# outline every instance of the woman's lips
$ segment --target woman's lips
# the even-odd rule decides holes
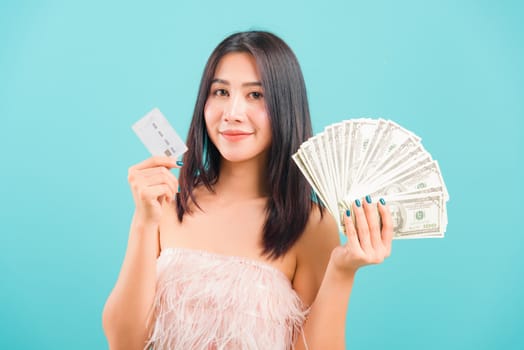
[[[249,132],[239,131],[224,131],[219,133],[227,140],[233,142],[240,141],[252,135],[253,134]]]

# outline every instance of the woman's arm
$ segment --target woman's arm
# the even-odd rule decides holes
[[[304,326],[304,333],[308,348],[312,350],[323,349],[343,350],[345,346],[345,326],[347,309],[356,272],[361,266],[382,262],[391,253],[392,226],[391,215],[385,205],[378,204],[378,213],[376,204],[364,203],[362,207],[354,204],[350,216],[345,217],[345,228],[348,241],[344,246],[337,245],[333,248],[333,236],[338,236],[337,230],[326,216],[315,225],[309,228],[316,230],[316,234],[309,233],[305,238],[308,242],[301,245],[298,256],[297,269],[294,282],[297,292],[307,304],[311,299],[311,295],[315,295],[307,320]],[[296,349],[307,349],[300,338],[296,345]],[[316,284],[320,272],[323,276],[320,285]]]
[[[127,250],[118,279],[105,305],[103,313],[103,328],[107,338],[110,349],[116,350],[121,349],[143,349],[148,335],[147,318],[154,299],[156,278],[156,259],[159,251],[158,230],[156,226],[149,226],[138,221],[134,215],[130,230]]]
[[[129,180],[136,206],[130,229],[127,249],[118,279],[104,307],[102,320],[104,331],[108,340],[110,349],[142,350],[149,334],[149,329],[152,319],[148,319],[155,296],[156,280],[156,261],[160,251],[159,238],[159,230],[161,218],[165,216],[164,210],[173,210],[172,199],[177,191],[178,183],[175,177],[168,169],[175,166],[175,160],[165,157],[153,157],[134,166],[129,169]]]

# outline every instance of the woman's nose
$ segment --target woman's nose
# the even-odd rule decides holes
[[[236,94],[231,96],[231,97],[228,101],[225,106],[224,114],[224,118],[229,121],[234,120],[242,120],[245,116],[245,105],[240,95]]]

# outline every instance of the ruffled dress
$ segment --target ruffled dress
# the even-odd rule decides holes
[[[166,350],[238,350],[284,350],[293,349],[293,345],[300,334],[304,340],[302,328],[308,311],[292,287],[287,277],[279,270],[268,264],[244,257],[230,256],[183,248],[169,248],[162,251],[157,261],[157,279],[156,294],[152,311],[155,321],[153,329],[145,349]]]

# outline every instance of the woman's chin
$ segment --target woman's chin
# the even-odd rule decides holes
[[[221,153],[222,159],[225,161],[232,163],[245,163],[250,161],[254,161],[260,158],[260,155],[252,154],[239,153],[235,152],[236,153]]]
[[[253,158],[237,155],[231,155],[227,154],[229,155],[222,155],[223,160],[232,163],[240,163],[245,162]]]

